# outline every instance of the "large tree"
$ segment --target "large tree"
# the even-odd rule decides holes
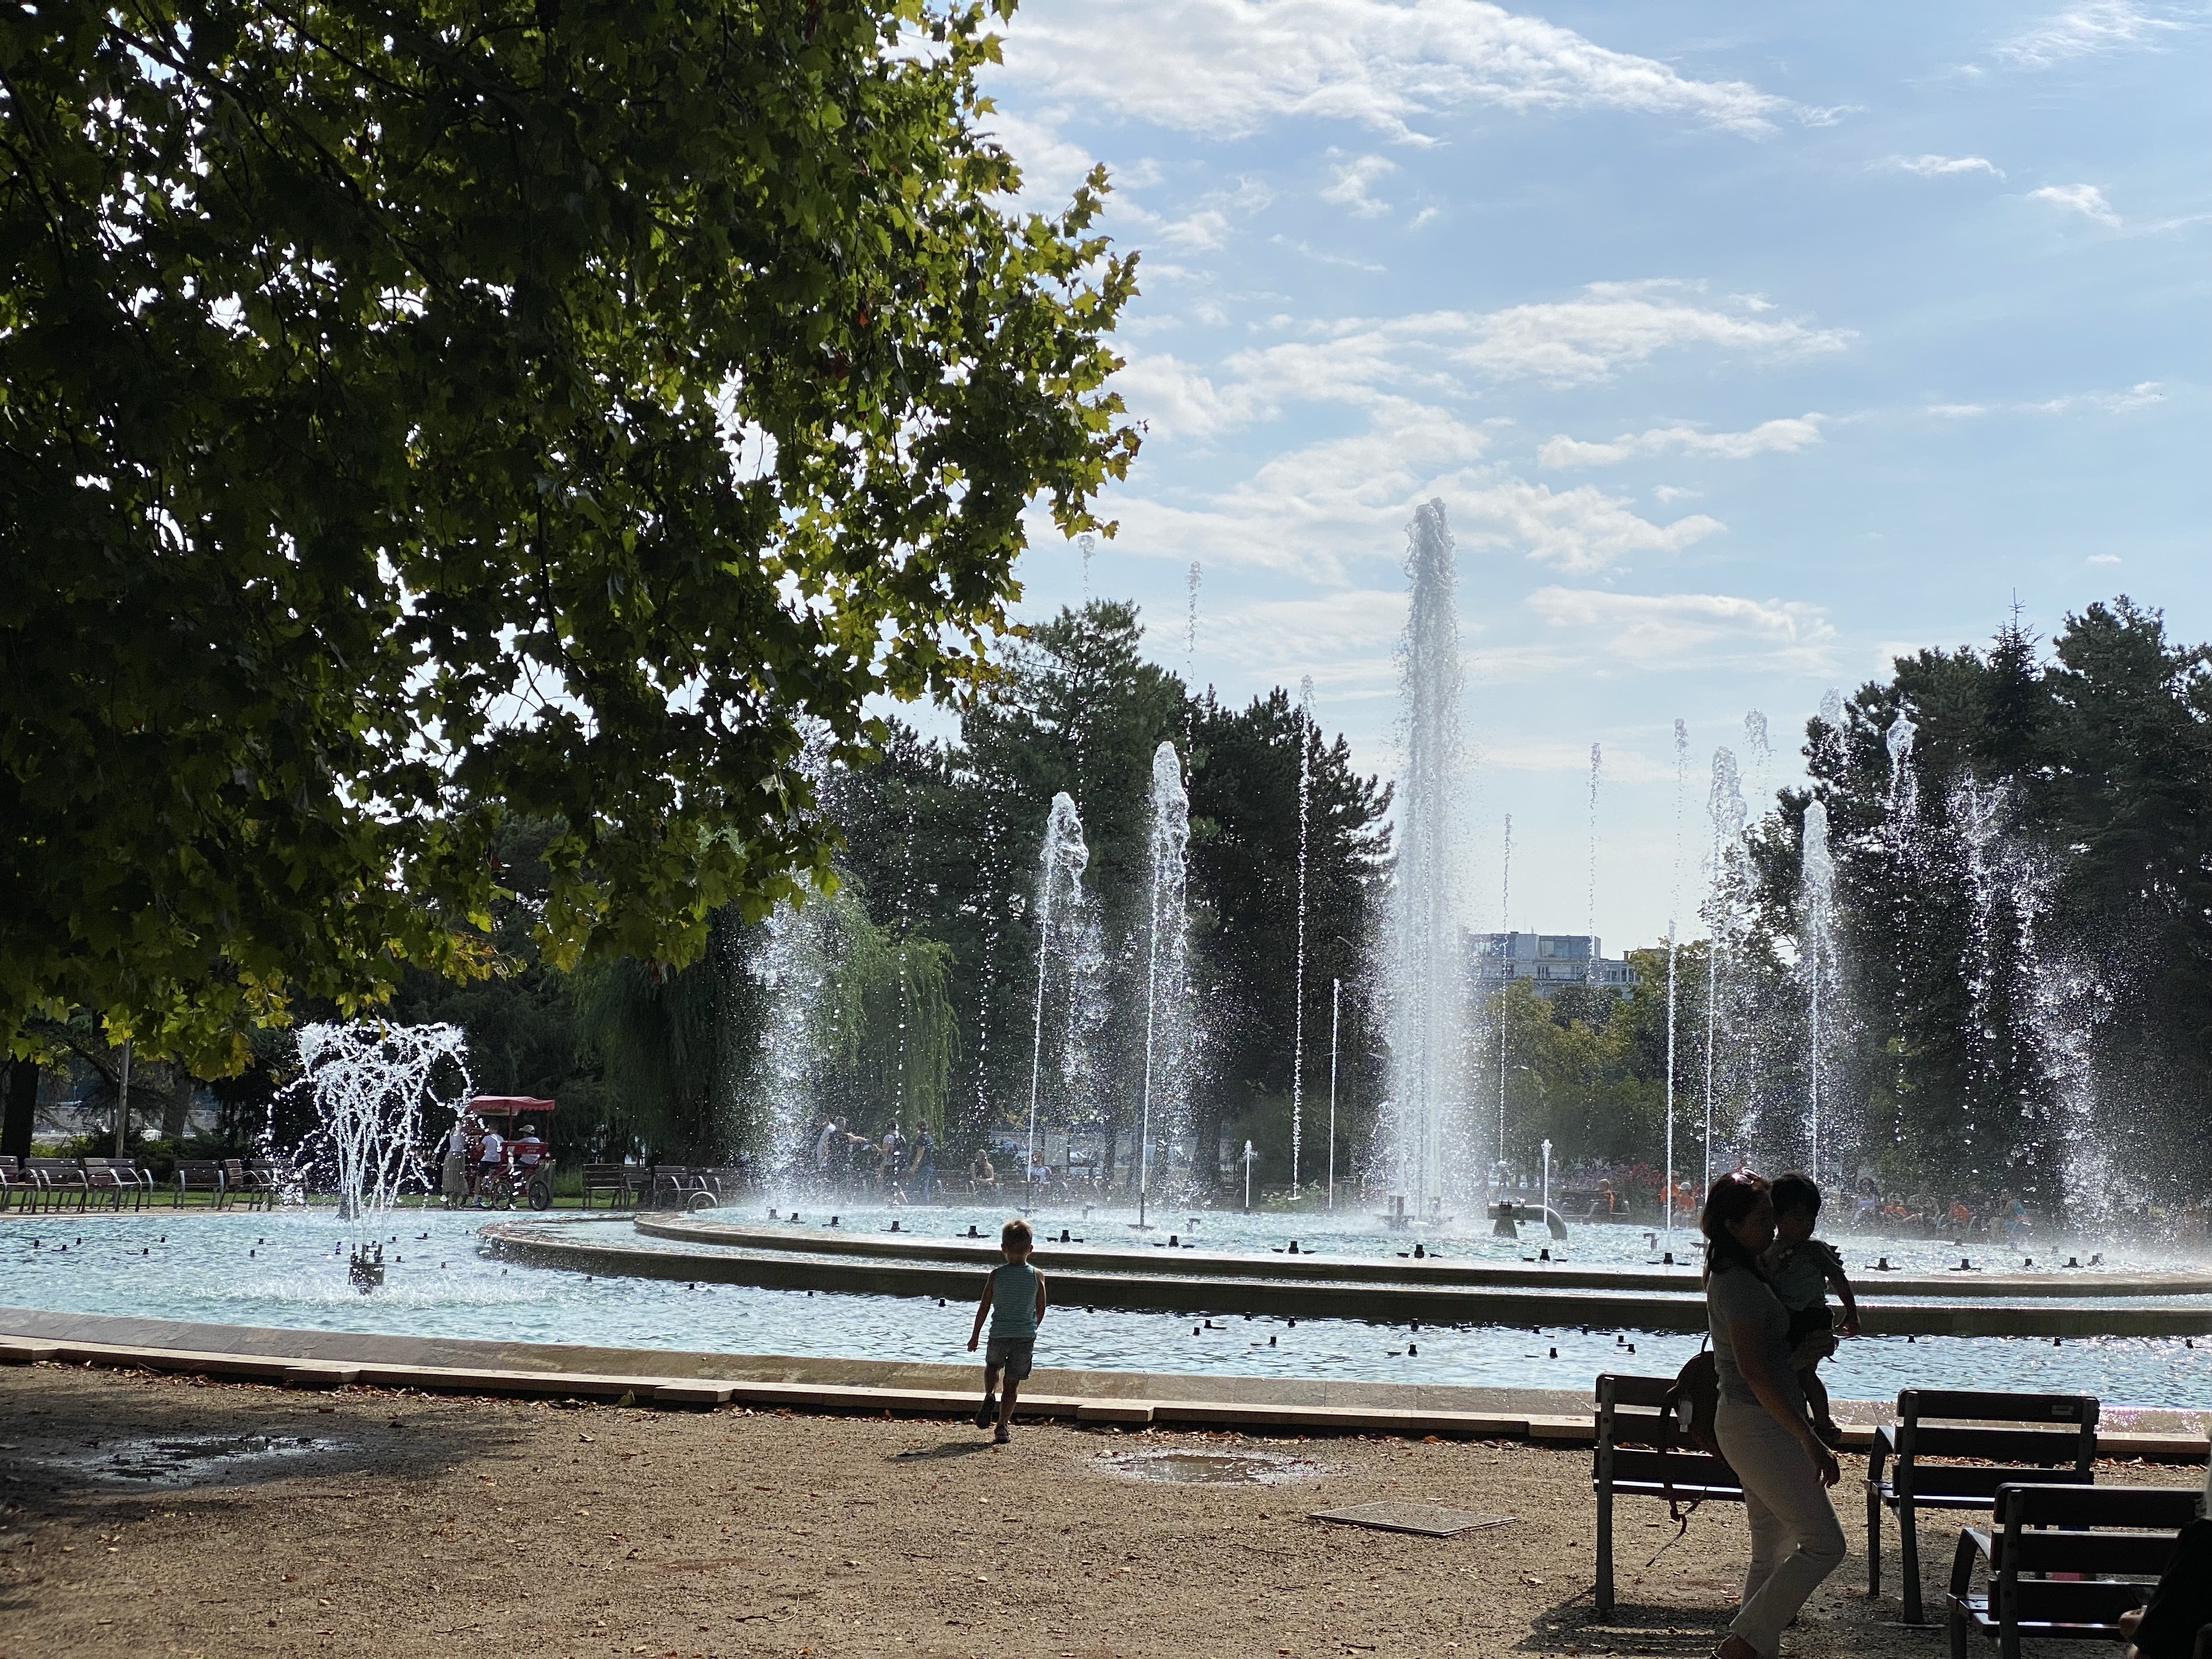
[[[720,905],[755,914],[827,862],[833,841],[797,761],[810,724],[835,754],[863,756],[879,734],[865,699],[959,695],[1003,625],[1025,508],[1042,494],[1064,532],[1091,526],[1091,496],[1133,454],[1102,339],[1133,290],[1133,264],[1089,234],[1103,173],[1057,218],[1013,212],[1014,163],[983,134],[975,70],[995,54],[982,6],[909,0],[344,0],[284,8],[225,0],[125,0],[0,11],[0,1036],[39,1008],[86,1007],[209,1070],[242,1062],[245,1028],[301,996],[373,1002],[410,963],[465,969],[497,896],[496,835],[514,814],[556,820],[536,940],[545,958],[695,957]]]

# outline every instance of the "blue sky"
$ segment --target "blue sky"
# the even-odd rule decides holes
[[[1512,926],[1579,932],[1587,909],[1586,771],[1592,741],[1606,750],[1597,921],[1611,950],[1664,932],[1674,867],[1674,720],[1690,732],[1692,842],[1714,747],[1741,748],[1747,709],[1772,720],[1779,782],[1822,691],[1882,674],[1893,651],[1986,640],[2014,603],[2046,635],[2069,610],[2121,591],[2164,609],[2178,634],[2212,638],[2207,529],[2207,252],[2212,241],[2212,9],[2114,0],[2074,4],[1553,6],[1519,12],[1468,0],[1028,0],[1007,30],[994,125],[1046,204],[1103,159],[1117,185],[1106,228],[1144,256],[1119,384],[1149,436],[1132,477],[1107,500],[1121,533],[1096,550],[1090,589],[1143,604],[1158,658],[1181,669],[1188,566],[1202,564],[1195,671],[1236,699],[1311,674],[1321,721],[1350,734],[1364,766],[1393,770],[1404,527],[1416,501],[1442,496],[1459,543],[1471,758],[1469,877],[1480,925],[1498,918],[1501,817],[1515,816]],[[1030,616],[1082,596],[1081,559],[1048,532],[1024,562]]]

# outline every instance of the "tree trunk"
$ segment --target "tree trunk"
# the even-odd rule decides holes
[[[4,1117],[0,1117],[0,1155],[26,1160],[31,1154],[40,1067],[33,1060],[14,1060],[8,1067]]]

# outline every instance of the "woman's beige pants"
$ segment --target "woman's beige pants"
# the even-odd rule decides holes
[[[1740,1612],[1729,1628],[1764,1656],[1778,1653],[1781,1633],[1818,1585],[1841,1563],[1847,1550],[1843,1531],[1820,1476],[1803,1443],[1760,1405],[1742,1405],[1724,1396],[1718,1403],[1715,1428],[1723,1450],[1743,1486],[1753,1547]]]

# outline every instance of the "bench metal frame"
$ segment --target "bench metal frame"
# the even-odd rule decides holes
[[[1925,1624],[1917,1517],[1919,1510],[1990,1510],[2001,1486],[2037,1483],[2093,1485],[2100,1403],[2093,1395],[1905,1389],[1898,1395],[1898,1422],[1875,1430],[1866,1477],[1869,1597],[1874,1600],[1881,1590],[1881,1516],[1885,1505],[1896,1512],[1899,1534],[1904,1623]],[[1926,1463],[1927,1458],[1979,1461]]]
[[[2196,1487],[2124,1487],[2041,1483],[2002,1485],[1993,1498],[1995,1522],[1991,1527],[1961,1528],[1948,1595],[1950,1659],[1966,1659],[1969,1633],[1976,1631],[1999,1642],[2002,1659],[2020,1659],[2021,1638],[2111,1641],[2120,1640],[2119,1616],[2141,1603],[2172,1559],[2180,1528],[2201,1513],[2203,1494]],[[1971,1592],[1976,1563],[1985,1567],[1987,1589],[1978,1596]]]
[[[1742,1490],[1734,1473],[1724,1462],[1679,1440],[1671,1419],[1661,1409],[1676,1379],[1601,1373],[1595,1383],[1596,1417],[1592,1479],[1597,1509],[1595,1605],[1600,1617],[1610,1617],[1615,1605],[1613,1536],[1614,1498],[1621,1494],[1656,1497],[1671,1501],[1742,1501]]]

